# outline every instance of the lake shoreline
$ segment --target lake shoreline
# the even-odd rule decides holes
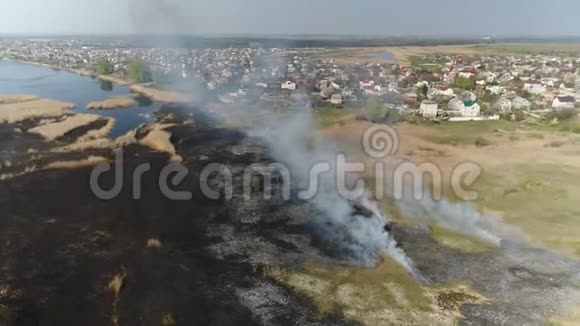
[[[159,102],[140,92],[135,92],[129,87],[101,81],[95,78],[86,78],[93,77],[84,70],[64,69],[44,64],[31,62],[23,62],[15,60],[0,60],[0,92],[13,97],[14,94],[30,94],[37,98],[50,99],[68,103],[73,103],[75,107],[74,112],[81,114],[96,114],[108,118],[112,118],[117,122],[110,133],[113,138],[123,135],[141,125],[150,123],[153,115],[161,106],[163,102]],[[124,103],[123,108],[114,108],[106,110],[91,110],[86,107],[92,103],[108,103],[120,98],[131,98],[131,107]]]
[[[184,104],[194,102],[195,99],[190,95],[185,93],[174,91],[168,91],[153,87],[148,87],[141,84],[137,84],[116,76],[96,74],[86,69],[80,69],[66,68],[34,61],[19,60],[7,58],[3,58],[2,60],[18,63],[43,67],[76,74],[80,76],[88,77],[99,80],[109,82],[118,86],[129,87],[130,90],[145,96],[156,102],[163,103],[171,103]]]

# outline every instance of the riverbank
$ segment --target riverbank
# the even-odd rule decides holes
[[[50,118],[54,118],[62,116],[70,112],[75,106],[74,104],[48,99],[42,99],[32,95],[19,95],[13,96],[3,95],[0,105],[0,123],[7,123],[9,124],[16,123],[31,119]]]
[[[119,76],[107,75],[99,75],[87,69],[77,69],[60,67],[55,65],[51,65],[43,63],[31,61],[8,59],[4,60],[25,64],[39,66],[52,69],[65,71],[84,76],[99,79],[99,80],[109,82],[118,86],[124,86],[129,87],[131,91],[148,97],[155,102],[164,103],[179,103],[181,104],[194,102],[195,98],[191,95],[186,93],[174,91],[164,90],[157,88],[145,86],[141,84],[137,84]]]

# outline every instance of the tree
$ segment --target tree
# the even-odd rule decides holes
[[[426,98],[429,90],[429,86],[427,84],[423,84],[423,85],[420,90],[422,96]]]
[[[110,61],[108,59],[104,58],[100,58],[97,60],[96,69],[96,73],[100,75],[104,75],[111,74],[114,72],[114,67]]]
[[[380,122],[384,120],[388,113],[389,109],[384,106],[381,100],[378,96],[371,96],[367,99],[366,106],[366,117],[368,121],[375,122]]]
[[[470,78],[461,77],[457,77],[455,81],[455,87],[466,90],[473,90],[475,86],[475,77],[473,76],[468,77]]]
[[[140,83],[147,83],[152,82],[152,72],[150,66],[146,63],[142,61],[136,60],[129,63],[128,68],[128,74],[129,78],[135,82]]]

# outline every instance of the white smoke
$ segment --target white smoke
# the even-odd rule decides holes
[[[265,137],[275,158],[286,165],[292,173],[293,181],[303,188],[310,184],[310,171],[313,166],[321,162],[329,163],[332,170],[319,176],[316,196],[310,200],[321,213],[312,217],[314,222],[324,231],[326,237],[338,247],[346,252],[358,263],[368,267],[375,266],[379,263],[383,254],[387,254],[413,274],[416,274],[413,262],[398,245],[393,236],[385,229],[385,225],[391,221],[381,212],[377,205],[369,200],[366,193],[356,202],[373,213],[370,217],[353,214],[353,206],[338,191],[336,180],[336,173],[345,173],[345,171],[337,171],[336,160],[337,151],[335,144],[315,135],[316,124],[309,109],[304,109],[307,111],[295,113],[281,125],[277,126]]]
[[[293,177],[294,186],[302,189],[310,184],[309,176],[311,167],[320,162],[327,162],[332,166],[331,171],[320,176],[316,195],[310,200],[319,212],[311,218],[327,240],[335,245],[339,250],[344,251],[357,262],[365,266],[375,266],[380,262],[382,254],[387,254],[406,268],[409,272],[414,273],[413,263],[398,246],[394,238],[384,227],[389,222],[375,204],[370,202],[365,194],[358,200],[358,204],[373,212],[372,216],[368,217],[353,214],[353,205],[340,195],[337,187],[336,178],[337,173],[345,173],[335,166],[337,150],[335,145],[316,136],[315,131],[317,127],[310,107],[304,107],[302,112],[294,112],[281,122],[276,120],[264,120],[265,125],[256,127],[254,131],[261,134],[269,146],[275,159],[287,165]],[[185,0],[155,0],[146,2],[135,0],[130,0],[132,20],[138,32],[148,32],[156,34],[160,31],[166,34],[190,34],[194,32],[196,18],[192,16],[196,9],[193,2]],[[269,56],[265,55],[255,59],[263,67],[277,67],[280,72],[288,65],[283,56]],[[198,87],[191,86],[192,92],[199,92]],[[240,110],[236,110],[236,117],[240,119]]]
[[[504,223],[498,218],[490,214],[482,213],[475,208],[471,202],[454,202],[444,199],[435,200],[432,196],[425,194],[420,199],[416,198],[405,198],[395,201],[397,208],[401,211],[404,218],[412,220],[435,223],[440,226],[451,231],[468,236],[471,236],[486,242],[497,246],[501,245],[503,240],[517,241],[521,243],[525,243],[531,241],[520,230]]]

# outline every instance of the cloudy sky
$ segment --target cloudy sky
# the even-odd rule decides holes
[[[276,0],[45,0],[0,0],[0,34],[117,34],[140,33],[221,34],[337,34],[402,36],[411,35],[493,35],[580,36],[580,0],[484,0],[480,1],[464,0],[295,0],[288,1]]]

